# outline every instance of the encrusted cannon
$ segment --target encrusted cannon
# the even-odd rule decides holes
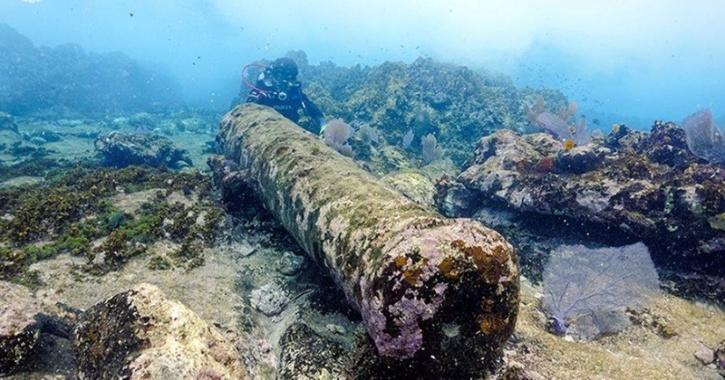
[[[358,310],[379,354],[393,359],[459,360],[462,352],[473,353],[478,359],[499,351],[501,345],[513,332],[517,314],[519,286],[519,276],[513,247],[496,232],[471,219],[449,219],[410,200],[357,166],[354,161],[339,154],[312,135],[267,107],[245,104],[236,107],[223,118],[217,140],[226,157],[227,170],[220,182],[244,183],[318,264],[327,269],[343,290],[349,302]]]

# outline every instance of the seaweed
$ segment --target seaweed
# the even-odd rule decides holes
[[[115,170],[81,165],[61,173],[48,173],[48,182],[0,190],[0,213],[5,215],[0,221],[0,240],[6,242],[0,254],[3,264],[0,270],[3,278],[24,276],[31,264],[65,253],[87,257],[92,272],[104,272],[117,269],[132,257],[143,254],[147,246],[161,239],[169,239],[186,245],[186,253],[178,255],[176,262],[191,267],[203,264],[203,257],[193,249],[194,244],[209,245],[215,241],[223,214],[209,198],[212,188],[210,179],[198,173],[177,173],[145,167],[131,167]],[[134,192],[153,188],[161,188],[154,200],[143,204],[135,215],[126,214],[112,205],[108,198],[120,192]],[[191,206],[167,202],[167,196],[177,190],[188,196],[195,194],[200,198]],[[100,246],[93,247],[93,242],[105,237]],[[161,262],[156,267],[165,267]]]
[[[185,266],[187,270],[189,270],[204,264],[203,249],[203,245],[192,237],[186,237],[182,243],[171,255],[177,265]]]

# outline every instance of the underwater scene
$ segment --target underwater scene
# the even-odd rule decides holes
[[[717,0],[510,1],[492,0],[413,1],[79,0],[0,0],[0,379],[479,379],[522,380],[565,379],[725,379],[725,22],[725,3]]]

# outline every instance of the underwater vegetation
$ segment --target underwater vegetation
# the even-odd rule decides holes
[[[166,239],[180,243],[179,247],[168,259],[176,262],[169,266],[195,267],[203,261],[201,251],[204,245],[213,243],[223,214],[211,201],[205,200],[211,189],[210,179],[197,173],[183,174],[132,166],[121,170],[82,168],[73,169],[46,183],[0,190],[0,228],[0,278],[7,280],[22,279],[31,264],[66,253],[87,258],[89,271],[104,272],[116,269],[131,257],[145,253],[148,246],[161,239]],[[152,189],[158,190],[154,198],[143,203],[135,213],[129,214],[117,208],[111,199],[119,193],[129,194]],[[198,196],[202,200],[186,206],[168,197],[175,192]]]
[[[702,110],[687,117],[681,124],[686,133],[687,139],[687,144],[691,152],[697,156],[712,163],[725,163],[725,132],[719,129],[715,126],[710,110]]]
[[[469,157],[477,140],[495,130],[502,128],[524,130],[528,122],[522,108],[530,98],[541,95],[554,107],[565,103],[565,97],[557,91],[536,91],[514,86],[512,82],[462,66],[438,62],[429,58],[420,58],[409,64],[394,62],[387,62],[377,66],[367,67],[360,66],[340,67],[330,63],[309,65],[304,51],[287,53],[300,66],[300,77],[304,84],[307,95],[316,102],[328,116],[344,120],[356,129],[367,127],[380,131],[379,137],[391,146],[400,146],[404,151],[418,156],[422,154],[424,138],[429,135],[435,136],[437,144],[457,165],[462,165]],[[365,159],[366,151],[355,151],[356,158]]]
[[[438,146],[437,140],[433,134],[428,134],[422,138],[421,143],[421,154],[423,159],[426,163],[430,163],[439,160],[443,158],[445,153],[442,148]]]
[[[326,144],[336,150],[340,153],[347,156],[353,156],[353,148],[349,145],[348,140],[353,136],[353,128],[340,119],[333,119],[328,122],[324,130],[323,139]],[[373,135],[371,131],[366,131],[366,138],[372,143],[377,136]]]
[[[618,332],[629,324],[624,312],[628,308],[637,310],[644,307],[649,297],[656,295],[659,290],[658,276],[646,246],[640,242],[627,246],[590,249],[581,245],[558,247],[550,257],[543,274],[543,307],[550,317],[550,330],[557,335],[571,334],[583,339],[591,339],[601,335]]]
[[[586,122],[583,118],[578,121],[573,120],[577,110],[577,104],[571,101],[566,107],[562,107],[555,113],[546,110],[546,106],[543,96],[538,95],[535,103],[532,107],[526,104],[523,105],[524,111],[528,120],[532,126],[542,129],[568,144],[568,149],[572,149],[573,145],[583,145],[589,142],[590,138],[590,134],[587,130]]]

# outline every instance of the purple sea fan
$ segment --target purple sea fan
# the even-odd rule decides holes
[[[624,313],[626,308],[639,308],[644,307],[649,297],[659,291],[659,282],[657,273],[646,246],[641,242],[627,246],[590,249],[582,245],[564,246],[558,247],[551,256],[543,274],[543,283],[544,291],[543,306],[550,319],[550,328],[553,333],[560,335],[569,334],[581,339],[590,339],[606,334],[618,332],[630,323]]]
[[[438,146],[437,141],[434,135],[428,134],[421,139],[422,155],[423,158],[426,163],[430,163],[442,159],[444,154],[443,149]]]
[[[524,112],[531,125],[545,130],[559,139],[564,140],[571,140],[578,145],[583,145],[588,143],[591,138],[590,134],[587,129],[586,122],[582,119],[575,121],[573,120],[577,110],[576,102],[570,102],[566,107],[562,107],[557,113],[546,111],[544,100],[542,96],[538,96],[535,105],[530,107],[524,103]]]
[[[695,155],[712,163],[725,163],[725,132],[721,131],[714,125],[712,115],[709,109],[704,109],[689,116],[682,122],[682,126],[685,131],[687,144],[690,151]]]
[[[329,146],[335,149],[342,154],[348,156],[353,156],[352,148],[348,143],[349,138],[353,135],[353,128],[340,119],[334,119],[329,121],[324,130],[324,142]]]

